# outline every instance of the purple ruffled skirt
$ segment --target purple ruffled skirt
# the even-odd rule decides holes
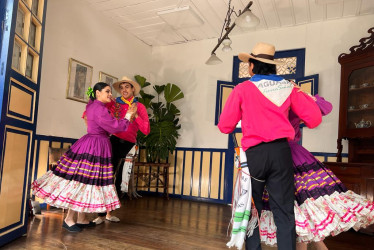
[[[120,203],[114,187],[113,178],[113,168],[111,162],[111,145],[107,134],[87,134],[78,140],[60,159],[57,166],[53,171],[49,171],[44,175],[33,182],[32,187],[34,195],[44,200],[48,204],[52,206],[75,210],[75,211],[92,213],[110,211],[120,207]]]
[[[308,151],[296,142],[289,142],[291,150],[294,165],[295,189],[295,204],[294,208],[296,225],[297,241],[302,242],[320,241],[330,235],[336,235],[351,228],[358,229],[374,223],[374,207],[373,202],[347,189],[328,167],[325,166],[319,161]],[[260,229],[261,241],[268,245],[272,246],[276,245],[276,228],[273,216],[269,206],[269,195],[265,189],[263,200],[263,209],[260,220]]]

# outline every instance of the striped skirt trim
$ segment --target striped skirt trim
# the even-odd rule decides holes
[[[101,186],[112,185],[114,177],[112,164],[106,160],[102,162],[91,162],[87,159],[79,157],[78,156],[79,160],[69,158],[68,155],[63,155],[59,161],[57,166],[53,171],[55,175],[68,180],[73,180],[84,184]],[[95,158],[103,160],[105,158],[97,157]],[[88,154],[83,154],[86,156],[91,156]]]
[[[55,207],[70,209],[78,212],[95,213],[110,211],[120,208],[120,203],[114,185],[100,186],[85,184],[74,180],[70,181],[55,175],[50,171],[32,183],[33,196],[34,195],[44,200],[48,204]]]

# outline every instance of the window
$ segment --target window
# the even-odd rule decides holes
[[[35,44],[36,30],[36,25],[32,22],[31,21],[30,26],[29,42],[29,43],[31,46],[35,48],[36,42]]]
[[[21,36],[23,36],[24,28],[24,20],[25,14],[21,8],[18,8],[17,12],[16,27],[16,33],[20,35]]]
[[[32,8],[31,6],[32,14],[33,12],[36,16],[38,13],[38,9],[39,1],[37,0],[33,0],[32,3]]]
[[[18,42],[14,42],[14,45],[12,59],[12,67],[18,70],[20,70],[21,53],[22,48],[20,44]]]
[[[34,59],[34,55],[29,52],[27,57],[26,64],[26,70],[25,75],[30,78],[32,78],[33,64]]]

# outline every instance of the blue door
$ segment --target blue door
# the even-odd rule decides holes
[[[0,63],[0,108],[1,112],[0,121],[0,227],[0,246],[5,244],[27,233],[28,205],[29,200],[30,176],[32,170],[34,139],[36,129],[38,97],[39,97],[41,67],[46,4],[48,0],[31,0],[27,1],[15,0],[0,0],[0,16],[2,21]]]

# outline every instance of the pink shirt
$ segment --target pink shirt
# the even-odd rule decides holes
[[[136,137],[139,129],[143,134],[148,135],[150,131],[150,125],[148,116],[147,111],[145,107],[142,103],[137,102],[137,110],[138,116],[129,126],[127,130],[123,132],[115,133],[114,135],[124,140],[131,142],[136,143]],[[123,103],[123,104],[116,102],[112,101],[112,102],[106,104],[106,105],[112,115],[113,114],[117,118],[122,119],[124,118],[128,109],[128,104]]]
[[[309,128],[313,128],[319,125],[322,120],[321,112],[318,106],[312,98],[298,89],[293,87],[291,83],[276,75],[254,75],[250,81],[246,81],[236,86],[231,93],[221,114],[218,126],[221,132],[227,134],[233,132],[237,124],[241,119],[241,124],[243,136],[241,143],[243,151],[262,142],[269,142],[277,139],[284,138],[291,140],[295,137],[295,132],[288,118],[290,108],[300,117]]]

